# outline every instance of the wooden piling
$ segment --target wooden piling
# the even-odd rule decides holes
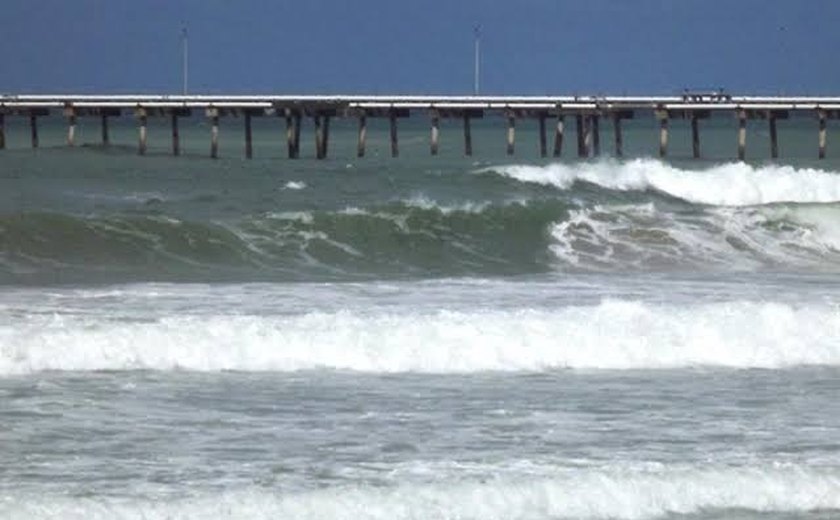
[[[743,161],[745,160],[746,136],[746,120],[747,118],[745,110],[742,109],[737,111],[738,125],[738,160]]]
[[[466,156],[472,156],[473,152],[471,130],[470,116],[466,111],[463,116],[464,145],[464,152]]]
[[[556,121],[554,142],[553,157],[560,157],[562,153],[563,142],[564,138],[564,116],[561,114],[559,114]]]
[[[286,134],[287,146],[288,158],[292,159],[296,158],[295,153],[295,134],[294,119],[292,113],[287,110],[285,114],[286,126]]]
[[[252,117],[251,113],[246,111],[244,115],[245,146],[245,155],[246,159],[252,159],[253,155],[252,134]]]
[[[392,110],[390,111],[389,118],[390,138],[391,156],[395,158],[399,155],[398,141],[397,128],[397,115],[396,111]]]
[[[324,138],[322,124],[322,117],[316,114],[313,118],[314,124],[315,136],[316,158],[319,159],[324,159]]]
[[[302,124],[302,116],[300,112],[295,112],[293,115],[293,137],[292,141],[293,147],[293,158],[296,159],[300,157],[300,140]]]
[[[138,154],[141,155],[145,155],[147,148],[147,114],[146,110],[142,108],[138,108],[136,111],[136,116],[139,122],[139,131]]]
[[[322,130],[323,136],[322,149],[323,155],[322,160],[328,157],[330,134],[330,127],[331,117],[328,115],[323,115],[323,126]]]
[[[0,111],[0,149],[5,149],[6,147],[5,121],[5,114]]]
[[[583,114],[576,114],[575,118],[576,120],[576,133],[577,141],[578,157],[585,157],[587,154],[585,146],[585,141],[583,125]]]
[[[669,116],[666,110],[655,110],[655,117],[659,120],[660,124],[659,154],[660,159],[666,157],[668,144],[669,132],[668,134],[669,126]]]
[[[367,127],[367,119],[365,114],[361,114],[358,119],[359,125],[358,132],[357,157],[361,158],[365,156],[366,141]]]
[[[547,147],[546,124],[546,119],[547,115],[544,113],[540,113],[538,117],[539,131],[539,147],[540,157],[547,157]]]
[[[39,148],[39,137],[37,121],[37,116],[31,113],[29,119],[30,119],[31,143],[32,148]]]
[[[691,118],[691,130],[692,150],[693,158],[698,159],[700,156],[699,124],[699,119],[696,114],[692,113]]]
[[[172,145],[172,152],[174,156],[180,156],[180,139],[179,132],[178,115],[173,111],[171,115],[171,123]]]
[[[515,116],[511,113],[507,113],[507,128],[506,151],[507,155],[513,155],[515,150]]]
[[[613,114],[612,118],[613,122],[614,134],[614,139],[615,157],[623,157],[623,136],[622,132],[621,119],[618,114]]]
[[[589,117],[592,130],[592,134],[593,152],[594,156],[600,156],[601,152],[600,145],[600,117],[597,115],[593,115]]]
[[[210,156],[213,160],[218,158],[219,140],[219,109],[215,108],[209,108],[206,110],[206,114],[211,120],[211,143]]]
[[[68,120],[67,145],[70,147],[75,147],[76,119],[76,114],[71,110],[67,116]]]
[[[434,156],[438,154],[439,146],[439,114],[435,109],[431,113],[431,125],[430,148],[430,153]]]
[[[770,142],[770,154],[772,159],[777,159],[779,155],[778,141],[777,128],[777,120],[776,116],[772,111],[768,115],[768,119]]]
[[[819,143],[818,158],[821,159],[825,159],[826,153],[826,117],[827,115],[825,111],[819,109],[818,114],[819,122],[819,126],[818,145]]]
[[[108,116],[107,114],[101,114],[101,128],[102,146],[109,146],[110,142]]]

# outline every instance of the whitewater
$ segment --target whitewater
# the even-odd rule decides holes
[[[218,162],[204,158],[205,127],[183,118],[184,157],[172,158],[152,143],[147,157],[135,157],[132,145],[60,147],[61,135],[46,124],[38,151],[12,147],[0,154],[0,517],[14,519],[192,519],[196,518],[405,519],[767,519],[824,520],[840,515],[840,193],[840,159],[813,162],[796,150],[814,134],[808,125],[785,127],[785,162],[731,162],[727,128],[712,121],[704,131],[704,161],[684,161],[675,142],[673,159],[662,162],[635,148],[644,130],[626,129],[627,159],[549,160],[501,155],[492,125],[475,124],[476,160],[442,145],[439,156],[428,158],[427,128],[401,127],[400,158],[391,160],[387,141],[371,133],[367,158],[354,160],[356,128],[335,121],[328,161],[290,161],[267,152],[277,147],[270,131],[255,132],[258,159],[245,162],[223,146]],[[114,142],[136,129],[114,120]],[[516,139],[537,141],[535,131],[524,125]]]

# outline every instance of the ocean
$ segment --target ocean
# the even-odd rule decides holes
[[[610,127],[602,124],[602,158],[577,159],[570,129],[561,159],[539,159],[535,121],[518,121],[515,157],[505,155],[505,122],[491,117],[473,123],[474,157],[465,157],[458,122],[442,121],[440,155],[430,157],[428,121],[418,114],[400,124],[400,157],[391,159],[386,122],[369,120],[367,158],[355,158],[355,121],[333,121],[328,160],[316,161],[308,121],[300,160],[286,159],[284,127],[276,117],[255,120],[254,160],[243,159],[242,120],[222,119],[220,159],[209,159],[209,126],[200,118],[182,121],[183,156],[171,157],[165,121],[151,119],[148,155],[138,157],[134,120],[113,120],[110,146],[99,145],[98,120],[80,118],[76,148],[66,147],[61,118],[42,121],[40,149],[29,149],[27,121],[7,116],[7,149],[0,151],[0,517],[11,519],[523,519],[821,519],[840,517],[840,153],[829,128],[828,158],[817,161],[817,122],[811,117],[779,122],[781,160],[770,161],[766,123],[750,121],[746,162],[736,162],[736,121],[725,116],[701,123],[702,160],[692,160],[687,122],[672,121],[668,158],[658,160],[658,127],[651,117],[625,123],[624,158],[613,157]]]

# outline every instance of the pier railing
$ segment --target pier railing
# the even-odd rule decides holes
[[[368,118],[388,119],[391,156],[399,156],[398,120],[417,114],[425,114],[430,124],[430,154],[438,154],[440,136],[439,125],[442,118],[459,119],[463,124],[464,155],[473,155],[471,120],[494,114],[506,122],[506,153],[515,154],[516,120],[528,118],[538,120],[540,156],[548,156],[547,127],[553,126],[553,157],[562,156],[566,119],[574,120],[576,128],[576,152],[578,157],[598,156],[601,152],[600,127],[602,119],[613,124],[614,156],[623,155],[622,121],[650,113],[659,123],[659,155],[665,157],[668,151],[669,123],[672,119],[690,119],[693,157],[700,158],[700,122],[718,112],[730,112],[737,120],[737,157],[743,161],[746,151],[747,120],[766,120],[769,130],[770,156],[775,159],[779,154],[777,120],[789,118],[793,112],[812,113],[817,124],[816,155],[822,159],[826,153],[826,120],[840,118],[840,97],[784,97],[732,96],[719,93],[687,93],[680,96],[360,96],[140,95],[0,95],[0,150],[6,147],[5,122],[7,117],[29,118],[32,147],[39,147],[38,119],[59,111],[67,121],[67,145],[74,146],[78,117],[100,117],[103,144],[109,144],[109,118],[133,113],[138,123],[138,154],[146,154],[148,117],[164,117],[170,120],[173,155],[181,154],[178,119],[202,112],[210,121],[210,156],[216,158],[219,151],[219,119],[226,116],[241,116],[244,120],[245,157],[252,158],[252,117],[278,117],[285,120],[288,158],[300,158],[301,120],[311,118],[314,123],[315,157],[322,159],[328,156],[331,117],[358,119],[357,157],[365,156]]]

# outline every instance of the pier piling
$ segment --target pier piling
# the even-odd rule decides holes
[[[31,144],[32,148],[39,148],[39,137],[37,121],[37,117],[34,113],[30,113],[29,120],[30,118],[30,128]]]
[[[322,124],[322,119],[321,115],[317,114],[313,117],[314,124],[315,136],[316,158],[319,159],[324,159],[324,134]]]
[[[177,113],[173,111],[170,116],[171,120],[172,152],[173,156],[180,156],[180,143],[179,128],[178,117]]]
[[[358,132],[357,153],[357,157],[361,158],[365,156],[366,143],[367,127],[367,117],[363,112],[358,119]]]
[[[75,146],[75,141],[76,123],[77,123],[75,110],[72,108],[65,108],[65,116],[67,117],[68,121],[67,139],[66,140],[68,146],[71,147]]]
[[[591,129],[592,133],[592,145],[593,155],[596,157],[600,156],[601,152],[600,143],[600,117],[597,115],[592,115],[590,118]]]
[[[564,117],[562,114],[558,114],[555,129],[554,144],[553,153],[553,157],[560,157],[562,153],[563,142],[564,138]]]
[[[696,114],[692,113],[690,120],[691,128],[692,152],[693,158],[698,159],[700,156],[700,150],[699,127],[699,120]]]
[[[473,152],[472,141],[471,128],[470,115],[466,110],[463,115],[464,148],[464,152],[465,156],[472,156]]]
[[[5,121],[5,114],[0,111],[0,150],[5,149],[6,147]]]
[[[745,160],[746,139],[746,125],[747,115],[745,110],[741,109],[737,111],[738,125],[738,160],[743,161]]]
[[[245,146],[245,157],[248,159],[252,159],[253,155],[252,132],[252,116],[250,112],[246,111],[244,115]]]
[[[621,121],[621,117],[617,114],[613,114],[614,140],[615,156],[619,158],[623,156],[623,138]]]
[[[586,157],[588,154],[586,150],[585,143],[584,131],[583,126],[583,115],[579,113],[575,115],[576,128],[577,148],[577,153],[579,158]]]
[[[136,116],[139,122],[139,131],[138,154],[141,155],[145,155],[147,148],[147,111],[143,108],[138,108],[135,113]]]
[[[210,156],[213,160],[218,158],[219,138],[219,119],[220,111],[216,108],[208,108],[205,115],[211,119],[211,141]]]
[[[665,110],[656,110],[655,115],[659,121],[660,125],[659,154],[660,159],[666,157],[669,137],[669,113]]]
[[[818,158],[821,159],[825,159],[826,153],[826,122],[827,114],[823,109],[818,111],[819,126],[818,145],[819,143]]]
[[[439,120],[440,116],[438,111],[432,109],[431,114],[431,125],[430,148],[430,153],[434,156],[438,154],[439,144]]]
[[[390,145],[391,151],[391,156],[395,158],[399,155],[398,141],[397,126],[397,115],[396,111],[392,109],[389,114]]]
[[[506,147],[506,154],[510,156],[514,155],[515,149],[515,125],[516,121],[515,116],[512,112],[508,112],[507,117],[507,124]]]
[[[778,143],[777,126],[777,121],[775,113],[771,111],[768,115],[768,120],[770,143],[770,154],[772,159],[778,159],[779,153]]]
[[[108,115],[103,113],[101,116],[101,128],[102,146],[109,146],[110,142],[109,130],[109,126]]]

